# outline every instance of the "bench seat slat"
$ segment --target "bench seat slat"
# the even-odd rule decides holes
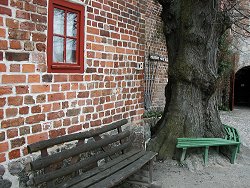
[[[90,164],[106,157],[113,154],[125,149],[131,146],[131,142],[127,142],[122,145],[120,145],[109,150],[105,152],[103,152],[93,156],[74,164],[67,167],[44,174],[34,177],[34,179],[33,179],[36,185],[45,182],[61,177],[69,174],[82,168],[87,168]]]
[[[56,153],[52,155],[42,158],[40,158],[35,161],[31,162],[32,169],[34,170],[38,170],[48,166],[57,162],[61,161],[70,157],[75,156],[84,152],[85,152],[96,149],[114,142],[125,138],[129,136],[130,134],[130,132],[129,131],[125,131],[123,132],[109,137],[95,142],[94,144],[92,143],[88,143],[78,146],[76,150],[76,148],[69,149],[64,151],[59,152],[61,153]]]
[[[99,182],[93,185],[89,186],[89,188],[108,188],[114,186],[118,184],[128,177],[133,174],[141,168],[147,163],[151,160],[156,156],[156,153],[152,152],[147,152],[146,154],[137,160],[130,164],[124,168],[111,175]],[[79,188],[78,187],[74,187],[77,188]],[[78,186],[80,187],[82,186]]]
[[[123,119],[123,120],[115,122],[109,125],[83,132],[67,135],[66,135],[62,137],[53,138],[51,139],[38,142],[28,145],[28,152],[30,153],[35,152],[41,150],[45,148],[48,148],[65,142],[69,142],[74,140],[78,140],[92,137],[112,130],[120,127],[128,123],[128,121],[127,119]]]
[[[73,178],[66,182],[62,184],[60,184],[54,187],[55,188],[66,188],[71,186],[75,184],[91,177],[115,165],[138,153],[142,150],[133,150],[131,151],[126,153],[112,160],[107,163],[103,164],[103,165],[86,172],[85,172],[79,176]]]
[[[115,165],[89,178],[84,181],[82,181],[70,187],[72,188],[76,188],[81,187],[81,188],[85,187],[89,187],[89,186],[94,184],[109,176],[125,167],[130,164],[142,157],[144,154],[145,156],[146,151],[142,151],[138,153]]]

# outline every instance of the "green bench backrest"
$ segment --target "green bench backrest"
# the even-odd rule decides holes
[[[224,129],[226,133],[225,139],[230,140],[237,141],[235,142],[240,142],[240,138],[237,130],[234,128],[230,126],[226,125],[224,125]]]

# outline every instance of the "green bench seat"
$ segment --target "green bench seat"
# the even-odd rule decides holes
[[[236,129],[227,125],[224,125],[224,127],[226,134],[224,138],[177,138],[177,143],[176,148],[183,148],[182,153],[180,158],[180,162],[183,162],[185,158],[186,152],[188,148],[203,147],[205,148],[204,155],[204,161],[205,165],[207,164],[208,160],[208,153],[209,147],[211,147],[215,146],[219,148],[219,146],[232,146],[233,148],[231,152],[232,152],[230,161],[233,165],[236,158],[237,153],[239,152],[240,144],[240,138],[238,133]]]

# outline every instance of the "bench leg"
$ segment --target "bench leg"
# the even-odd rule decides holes
[[[187,148],[183,148],[182,153],[180,160],[181,163],[184,161],[186,153]]]
[[[232,151],[231,162],[230,160],[231,164],[234,164],[235,158],[236,160],[237,153],[239,149],[239,145],[236,145],[234,150]]]
[[[207,146],[205,147],[204,160],[204,164],[206,165],[208,161],[208,154],[209,146]]]

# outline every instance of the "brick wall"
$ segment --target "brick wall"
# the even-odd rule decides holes
[[[162,8],[160,4],[156,1],[154,0],[148,0],[147,2],[146,21],[146,43],[145,62],[145,66],[147,69],[147,66],[154,64],[154,67],[156,67],[155,77],[152,86],[152,99],[151,110],[163,110],[163,109],[165,105],[165,87],[167,83],[168,77],[168,66],[167,61],[158,61],[152,60],[148,57],[151,55],[158,55],[167,59],[167,53],[166,40],[163,31],[163,24],[160,16],[161,14]],[[147,71],[148,70],[146,70],[145,75]]]
[[[56,137],[89,128],[102,125],[125,118],[135,121],[140,120],[144,111],[143,100],[143,71],[136,68],[138,63],[144,62],[145,44],[145,0],[86,0],[86,44],[85,57],[86,70],[81,74],[71,74],[47,73],[47,65],[46,61],[48,4],[48,0],[0,0],[0,113],[0,163],[9,161],[27,155],[27,145],[38,141]]]

